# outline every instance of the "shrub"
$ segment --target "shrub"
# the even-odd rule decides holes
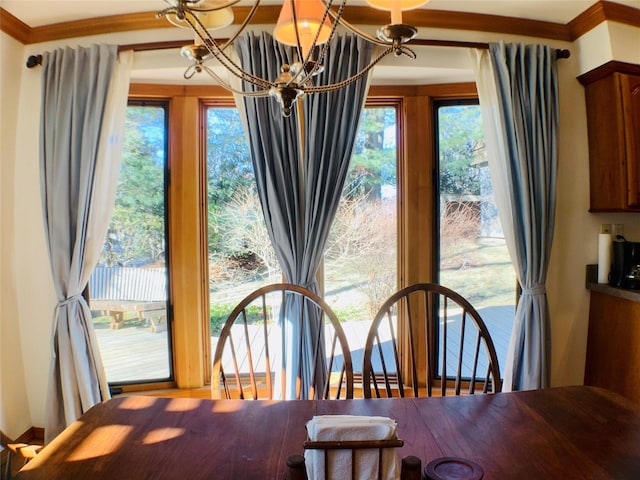
[[[228,317],[232,312],[236,305],[222,304],[215,304],[210,306],[210,326],[212,335],[219,335]],[[250,324],[262,319],[262,308],[257,305],[249,305],[246,309],[248,323]],[[267,305],[267,314],[269,314],[270,307]]]

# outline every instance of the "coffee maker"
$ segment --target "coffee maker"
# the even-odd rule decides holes
[[[636,289],[640,290],[640,242],[628,242],[622,235],[618,235],[613,243],[613,262],[609,280],[610,285],[617,287],[631,289]]]

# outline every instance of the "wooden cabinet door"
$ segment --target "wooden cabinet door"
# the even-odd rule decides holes
[[[640,207],[640,76],[634,75],[621,75],[621,90],[623,101],[626,151],[627,195],[627,202],[629,207]]]
[[[612,61],[582,75],[578,79],[585,87],[589,144],[590,184],[590,212],[640,212],[640,65]]]
[[[636,402],[640,402],[640,343],[640,303],[628,299],[615,297],[607,294],[591,291],[587,349],[584,381],[585,385],[599,386],[620,394]]]
[[[620,74],[615,73],[605,76],[585,86],[587,112],[589,147],[590,183],[590,211],[623,211],[627,204],[625,156],[626,156],[624,118],[620,81]]]

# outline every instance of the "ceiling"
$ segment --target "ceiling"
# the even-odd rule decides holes
[[[31,27],[35,27],[62,22],[112,15],[160,10],[166,7],[166,3],[161,0],[0,0],[0,6]],[[422,9],[447,10],[508,16],[561,23],[565,24],[593,5],[598,0],[430,0]],[[613,1],[640,9],[640,0],[613,0]],[[363,0],[347,0],[350,5],[364,4]],[[275,0],[263,0],[263,4],[276,4],[282,2]],[[246,0],[240,3],[253,3]]]
[[[37,27],[58,23],[121,14],[156,11],[167,7],[166,0],[0,0],[0,6],[30,27]],[[429,84],[474,81],[468,54],[464,49],[440,49],[431,47],[421,48],[418,61],[408,62],[404,59],[388,58],[374,68],[373,84]],[[599,0],[431,0],[422,7],[427,15],[430,9],[498,15],[567,24]],[[182,75],[189,64],[174,51],[168,59],[166,52],[145,52],[146,61],[138,63],[132,75],[132,81],[138,83],[187,83]],[[640,9],[640,0],[613,0],[617,3]],[[193,77],[188,83],[210,84],[211,80],[205,75]],[[365,5],[365,0],[347,0],[349,5]],[[280,4],[283,0],[261,0],[261,4]],[[241,0],[240,5],[253,4],[252,0]]]

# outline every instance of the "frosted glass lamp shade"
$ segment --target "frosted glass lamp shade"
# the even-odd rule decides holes
[[[367,4],[374,8],[391,12],[391,24],[402,24],[402,11],[414,9],[426,4],[429,0],[366,0]]]
[[[233,10],[230,8],[223,8],[223,9],[208,11],[199,11],[194,13],[207,30],[212,30],[226,27],[232,23],[234,18]],[[181,19],[174,15],[167,15],[167,20],[174,25],[181,28],[192,28],[185,19]]]
[[[417,8],[427,3],[430,0],[366,0],[366,3],[370,5],[371,7],[382,10],[391,11],[394,3],[398,3],[401,10],[405,11]]]
[[[284,0],[283,6],[276,26],[273,33],[276,40],[284,44],[294,46],[298,46],[298,36],[304,55],[306,56],[317,33],[319,31],[318,37],[316,41],[316,46],[327,42],[331,33],[332,26],[328,14],[323,23],[322,21],[326,7],[320,0],[293,0],[296,16],[296,23],[294,23],[292,7],[292,2],[289,0]],[[296,37],[296,29],[299,33]]]

